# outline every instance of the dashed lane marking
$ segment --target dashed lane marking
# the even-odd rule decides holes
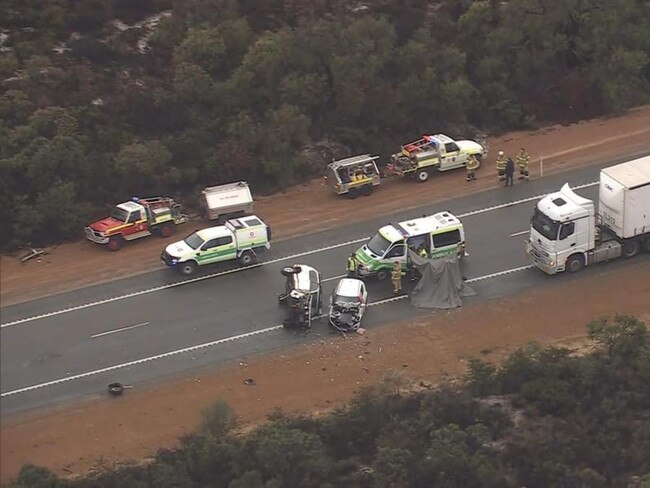
[[[371,237],[363,237],[327,246],[314,250],[306,251],[262,262],[246,267],[242,267],[196,277],[185,280],[141,290],[126,294],[87,303],[15,320],[0,324],[0,328],[3,328],[84,309],[159,291],[239,272],[249,269],[277,263],[297,258],[359,243],[367,240]],[[463,218],[514,206],[540,199],[547,194],[541,194],[464,213],[457,216]],[[598,185],[600,182],[592,182],[572,187],[574,191]]]
[[[64,383],[82,379],[100,374],[143,364],[149,362],[203,349],[276,331],[282,329],[283,325],[277,325],[262,329],[233,336],[197,345],[123,363],[87,372],[69,376],[55,380],[9,391],[1,393],[0,397],[4,398]],[[534,267],[533,265],[526,265],[466,280],[467,284],[486,280],[525,270]],[[370,303],[367,306],[372,307],[382,305],[402,300],[408,297],[407,293]],[[327,315],[319,315],[317,318],[325,317]]]
[[[104,336],[124,331],[145,326],[150,324],[150,322],[146,322],[138,324],[123,327],[96,334],[93,335],[89,337],[91,338],[95,338]]]

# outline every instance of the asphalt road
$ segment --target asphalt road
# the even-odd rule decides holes
[[[284,316],[276,298],[284,283],[279,269],[287,264],[302,263],[317,267],[324,279],[324,303],[345,270],[346,256],[382,225],[448,209],[461,217],[465,227],[469,255],[462,264],[463,273],[477,293],[472,301],[502,296],[534,286],[543,286],[569,279],[587,279],[592,270],[586,270],[578,275],[549,277],[535,269],[525,268],[529,263],[524,247],[530,216],[539,196],[558,189],[567,180],[574,186],[592,183],[598,180],[598,166],[505,188],[478,193],[468,197],[371,220],[365,223],[275,243],[260,266],[239,271],[233,263],[204,267],[198,277],[183,283],[180,277],[166,268],[137,277],[113,282],[1,309],[0,356],[1,410],[3,415],[20,410],[62,402],[83,395],[103,393],[107,384],[116,381],[137,386],[256,353],[318,340],[331,334],[325,319],[315,324],[310,333],[290,332],[279,327]],[[407,298],[370,307],[362,325],[367,328],[424,313],[409,306]],[[380,302],[392,297],[390,283],[368,282],[370,302]],[[590,198],[597,198],[597,186],[587,186],[578,193]],[[414,182],[404,181],[405,190]]]

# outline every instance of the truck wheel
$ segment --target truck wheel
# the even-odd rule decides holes
[[[422,183],[428,180],[429,176],[429,171],[425,169],[421,169],[416,172],[416,179],[417,181]]]
[[[168,224],[166,224],[160,228],[159,233],[162,238],[167,238],[171,236],[173,234],[173,230],[174,230],[172,226]]]
[[[648,236],[643,239],[642,244],[643,247],[646,252],[650,252],[650,236]]]
[[[387,270],[383,269],[377,272],[376,277],[378,281],[385,281],[388,277],[389,274]]]
[[[371,185],[366,185],[362,188],[361,192],[363,196],[370,196],[373,192],[373,186]]]
[[[347,195],[349,199],[355,199],[359,196],[359,192],[356,188],[352,188],[351,190],[350,188]]]
[[[585,266],[584,255],[576,254],[571,256],[567,259],[566,268],[569,272],[574,273],[579,271]]]
[[[191,275],[195,273],[197,269],[197,263],[193,261],[188,261],[179,264],[178,269],[180,273],[187,276]]]
[[[110,238],[106,248],[110,251],[117,251],[123,247],[124,241],[122,237],[118,236],[115,236]]]
[[[246,251],[244,252],[243,252],[239,259],[240,264],[244,266],[249,266],[255,263],[256,259],[256,257],[254,253],[250,251]]]
[[[638,240],[634,239],[636,240],[627,241],[623,246],[622,252],[624,257],[628,258],[632,258],[633,257],[638,253],[639,249],[639,244]]]

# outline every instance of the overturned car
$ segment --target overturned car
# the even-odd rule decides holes
[[[294,265],[282,268],[281,273],[286,279],[285,289],[278,297],[279,303],[287,306],[287,316],[283,322],[284,328],[310,328],[312,320],[316,317],[321,314],[322,302],[322,289],[320,273],[312,267],[305,265]]]
[[[357,330],[360,326],[361,320],[367,307],[367,292],[364,282],[358,279],[345,278],[340,281],[332,294],[330,300],[329,321],[332,326],[341,331],[350,332]]]

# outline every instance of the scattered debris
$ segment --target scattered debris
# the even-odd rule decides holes
[[[255,381],[251,378],[248,378],[244,380],[243,383],[248,386],[254,386],[256,385]]]
[[[20,262],[23,263],[35,257],[44,255],[48,254],[48,250],[41,248],[31,248],[31,251],[20,258]]]
[[[366,329],[359,327],[356,331],[357,334],[360,335],[364,335],[366,330]]]
[[[114,382],[109,384],[107,390],[108,388],[108,393],[113,396],[120,396],[122,395],[124,390],[132,388],[132,385],[122,385],[124,384],[118,382]]]

